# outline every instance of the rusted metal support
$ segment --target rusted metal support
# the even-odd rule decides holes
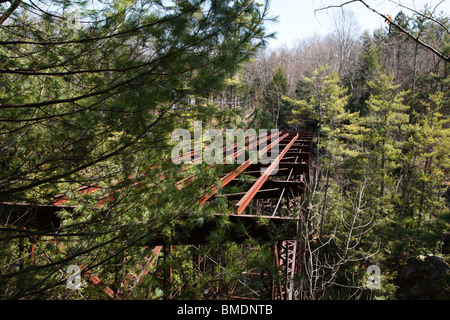
[[[167,266],[167,260],[171,259],[172,253],[172,249],[173,251],[172,245],[168,245],[163,247],[164,259],[164,274],[163,283],[164,291],[164,295],[163,299],[168,300],[172,300],[172,278],[173,272],[172,268],[172,264],[170,261]]]
[[[83,276],[90,282],[95,285],[103,288],[102,290],[109,298],[114,299],[116,295],[115,294],[113,290],[108,286],[96,275],[91,275],[91,272],[89,271],[85,271],[87,272],[82,272]]]
[[[263,175],[259,178],[247,192],[236,205],[238,208],[238,214],[241,214],[245,209],[254,196],[262,186],[267,179],[268,179],[272,172],[278,165],[281,160],[288,151],[292,145],[298,138],[298,133],[282,151],[265,171]]]
[[[235,178],[250,166],[254,162],[251,158],[247,160],[237,168],[223,177],[219,182],[211,187],[207,194],[204,195],[200,201],[201,206],[203,204],[222,188]],[[276,140],[259,152],[259,156],[265,153],[272,148],[280,141],[288,136],[287,133]]]
[[[237,209],[236,214],[215,214],[201,225],[188,227],[180,221],[179,227],[175,226],[171,239],[153,238],[151,242],[145,244],[153,247],[152,255],[137,266],[132,278],[135,283],[127,288],[130,293],[146,276],[160,251],[164,248],[165,265],[164,280],[165,299],[174,299],[173,286],[172,263],[167,260],[172,251],[172,246],[180,244],[208,244],[209,237],[213,231],[223,226],[224,220],[230,226],[223,234],[222,242],[231,241],[239,244],[246,241],[249,237],[264,242],[279,241],[274,247],[274,265],[280,273],[277,277],[267,279],[271,284],[272,299],[296,299],[300,296],[298,285],[294,280],[300,272],[304,254],[304,245],[298,241],[298,229],[299,219],[296,214],[300,208],[293,203],[304,196],[309,178],[309,154],[313,137],[311,133],[285,132],[267,136],[256,143],[247,139],[250,149],[270,139],[270,144],[258,153],[259,156],[278,145],[282,151],[267,168],[253,160],[249,159],[227,174],[209,188],[198,201],[202,204],[214,197],[226,197],[230,207]],[[15,221],[14,225],[22,227],[26,225],[39,230],[58,230],[61,221],[55,220],[56,212],[64,208],[70,210],[75,207],[61,205],[69,200],[65,195],[58,195],[53,205],[0,203],[0,217],[6,215],[7,221]],[[195,250],[193,254],[193,268],[199,275],[207,270],[206,255]],[[212,297],[220,297],[226,290],[230,298],[234,290],[215,281],[210,287],[213,293]],[[227,187],[240,186],[247,191],[218,194],[219,190],[228,191]],[[78,189],[80,194],[94,192],[101,189],[96,186],[87,186]],[[177,188],[186,187],[195,177],[191,176],[177,182]],[[98,205],[113,200],[113,194],[107,194],[99,199]],[[89,282],[99,285],[102,281],[96,276],[89,276]],[[286,211],[282,210],[284,217],[277,211],[283,201],[287,201]],[[241,174],[255,176],[253,180],[239,180]],[[235,159],[246,150],[238,149],[231,155]],[[183,155],[185,158],[195,156],[194,150]],[[247,281],[252,276],[251,283],[255,277],[249,274],[242,274]],[[105,293],[112,297],[117,296],[114,292],[106,290]],[[263,296],[253,292],[245,297]],[[214,245],[216,254],[222,248]],[[136,183],[130,186],[139,188],[140,184]],[[160,173],[160,179],[165,179],[164,173]],[[247,207],[250,214],[243,214]],[[34,258],[34,246],[30,257]],[[184,165],[180,170],[184,170],[188,167]],[[218,264],[227,262],[216,260]],[[231,148],[236,149],[237,143]],[[224,152],[232,150],[228,148]],[[217,167],[217,164],[209,167]]]
[[[144,279],[144,278],[149,272],[151,267],[157,262],[159,254],[163,247],[161,246],[154,246],[150,255],[144,259],[147,263],[143,266],[139,264],[135,267],[135,271],[128,274],[127,277],[134,282],[128,288],[124,288],[124,294],[126,290],[127,296],[131,296],[136,287],[140,285]],[[149,248],[144,248],[145,250]]]

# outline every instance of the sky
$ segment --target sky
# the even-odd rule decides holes
[[[278,23],[266,23],[267,32],[277,32],[277,39],[269,41],[269,46],[272,48],[285,45],[290,46],[297,40],[310,37],[316,34],[321,35],[325,35],[329,33],[333,30],[333,16],[340,8],[332,8],[315,12],[315,10],[331,5],[343,4],[349,0],[271,0],[269,10],[269,16],[278,16]],[[365,0],[367,4],[381,13],[386,14],[390,14],[393,18],[401,9],[407,14],[412,16],[412,12],[403,8],[398,4],[421,11],[426,3],[434,8],[437,4],[437,12],[442,11],[447,14],[450,14],[450,0]],[[354,13],[361,32],[366,29],[372,30],[384,24],[383,19],[360,3],[349,3],[344,7]]]

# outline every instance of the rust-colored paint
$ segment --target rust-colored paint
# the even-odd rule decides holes
[[[247,192],[236,205],[238,208],[237,213],[240,214],[243,212],[255,195],[265,182],[287,152],[291,147],[294,142],[298,139],[298,133],[289,143],[271,164],[265,171],[263,175],[260,176],[257,180]]]

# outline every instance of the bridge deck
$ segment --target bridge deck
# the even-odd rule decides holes
[[[201,226],[193,227],[189,232],[189,236],[175,238],[174,242],[178,244],[196,244],[205,242],[223,219],[228,219],[232,226],[226,235],[227,240],[240,242],[246,240],[241,236],[244,227],[248,235],[262,240],[275,239],[291,239],[295,234],[296,216],[291,212],[281,217],[279,210],[282,199],[291,200],[302,196],[305,191],[305,185],[309,178],[309,152],[313,135],[308,132],[283,132],[278,136],[268,136],[267,146],[263,151],[269,151],[277,144],[281,152],[270,164],[255,163],[249,160],[235,168],[230,167],[230,171],[209,189],[208,193],[203,196],[200,202],[204,204],[218,197],[226,197],[234,210],[234,214],[215,213],[213,218],[207,221]],[[0,203],[0,217],[3,221],[20,228],[27,226],[42,231],[57,231],[61,222],[56,213],[62,209],[71,210],[76,207],[62,204],[69,200],[63,195],[57,195],[54,204],[37,204],[4,202]],[[93,186],[79,188],[80,193],[96,192],[100,188]],[[153,245],[167,243],[165,239],[154,239]],[[231,187],[237,186],[243,190],[239,192],[229,192]],[[263,205],[253,203],[259,201],[269,201]],[[255,179],[241,178],[245,176],[251,176]],[[188,155],[195,156],[194,151]],[[287,227],[281,229],[282,224]]]

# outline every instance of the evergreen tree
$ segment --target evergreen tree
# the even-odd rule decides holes
[[[289,89],[285,72],[281,66],[278,66],[273,75],[272,78],[264,92],[263,99],[264,99],[261,107],[260,128],[270,129],[275,128],[280,129],[285,125],[286,117],[289,113],[289,108],[287,103],[282,99],[287,93]]]
[[[182,127],[191,129],[193,121],[218,120],[217,128],[225,127],[229,114],[224,114],[213,104],[192,103],[195,97],[206,99],[212,93],[226,88],[225,80],[265,42],[264,22],[267,14],[266,8],[251,0],[221,1],[189,0],[177,1],[118,1],[93,3],[41,0],[37,7],[32,1],[15,1],[20,4],[2,13],[0,21],[0,59],[1,63],[0,114],[0,203],[8,202],[71,205],[58,213],[62,226],[57,230],[50,230],[43,235],[29,225],[24,234],[22,226],[9,225],[8,208],[1,211],[2,223],[8,232],[2,237],[0,296],[4,298],[76,298],[77,292],[68,293],[65,286],[67,265],[83,266],[85,271],[94,272],[116,292],[121,290],[122,279],[117,275],[136,272],[132,269],[142,261],[142,249],[156,237],[176,238],[173,229],[186,230],[202,221],[200,215],[209,216],[211,210],[196,208],[198,198],[217,176],[217,172],[201,165],[183,169],[171,162],[170,154],[173,144],[170,140],[173,129]],[[176,182],[192,175],[196,177],[189,188],[178,189]],[[100,288],[87,288],[83,293],[87,299],[102,295]],[[72,23],[70,11],[79,11],[80,23]],[[77,188],[96,186],[99,191],[90,193]],[[32,256],[25,251],[30,245],[35,249]]]
[[[375,45],[374,40],[367,32],[363,36],[363,52],[360,54],[357,74],[355,82],[350,86],[352,95],[349,107],[351,111],[360,111],[363,116],[367,111],[367,102],[370,92],[367,83],[370,81],[374,81],[381,74],[381,66],[379,54],[379,48]]]
[[[445,181],[449,166],[450,153],[449,138],[450,133],[448,116],[444,115],[449,112],[445,106],[444,95],[441,91],[429,95],[428,99],[422,101],[423,107],[421,114],[414,114],[418,122],[410,126],[411,134],[408,143],[408,157],[412,163],[411,168],[410,179],[404,188],[404,196],[401,200],[400,213],[405,229],[420,235],[420,239],[414,239],[410,245],[417,250],[430,250],[434,253],[438,250],[442,234],[449,228],[448,221],[448,212],[449,208],[445,206],[445,200],[440,197],[446,185],[441,184]]]
[[[362,125],[371,130],[364,135],[364,139],[370,151],[370,157],[377,163],[380,170],[380,198],[385,197],[385,184],[390,172],[396,168],[401,151],[401,145],[404,135],[405,130],[404,126],[409,122],[409,117],[406,111],[410,108],[402,103],[406,92],[398,92],[399,85],[395,85],[393,81],[393,76],[382,74],[379,79],[374,82],[368,82],[371,92],[368,102],[369,112],[366,117],[361,118]]]

